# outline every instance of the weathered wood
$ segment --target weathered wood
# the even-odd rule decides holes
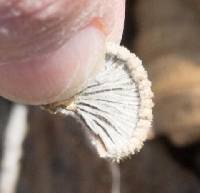
[[[111,185],[112,180],[109,166],[107,162],[99,158],[95,151],[91,147],[79,123],[77,123],[75,119],[71,117],[62,117],[51,115],[34,107],[30,112],[29,120],[30,122],[30,131],[24,145],[24,156],[22,160],[22,171],[18,187],[18,193],[63,193],[86,193],[97,192],[95,193],[111,192]]]
[[[200,40],[199,36],[200,32],[200,17],[199,13],[200,1],[191,0],[148,0],[139,0],[134,8],[136,19],[138,32],[135,40],[132,45],[135,51],[143,60],[149,73],[150,79],[152,80],[153,90],[155,95],[154,122],[154,126],[158,134],[167,135],[176,145],[185,145],[190,144],[200,139],[200,105],[199,101],[200,95],[200,57],[199,53],[200,47]]]
[[[191,168],[184,165],[174,156],[169,148],[169,144],[167,144],[162,140],[158,140],[146,143],[143,150],[138,154],[133,157],[133,159],[125,161],[121,164],[122,188],[122,193],[131,193],[133,192],[142,193],[200,193],[200,180]],[[190,151],[187,151],[188,155],[192,157]],[[200,149],[195,152],[200,155]],[[178,150],[173,149],[175,154]],[[191,148],[191,153],[193,151]]]
[[[0,97],[0,161],[2,156],[2,151],[3,139],[5,128],[7,124],[8,118],[9,120],[9,115],[11,107],[11,102],[8,101]]]

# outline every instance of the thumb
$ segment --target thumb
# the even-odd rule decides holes
[[[19,13],[10,17],[3,15],[5,11],[0,13],[3,32],[0,30],[0,55],[2,55],[0,62],[0,95],[12,100],[23,103],[32,104],[44,104],[61,100],[73,95],[76,91],[80,89],[88,78],[94,75],[98,70],[102,66],[105,52],[105,42],[109,39],[118,41],[120,39],[123,27],[124,9],[124,0],[98,1],[89,0],[70,2],[67,0],[54,1],[56,3],[46,4],[49,0],[41,0],[45,4],[34,5],[36,4],[12,4],[12,11],[14,7]],[[8,9],[10,12],[10,6],[0,10]],[[111,6],[113,2],[116,6]]]

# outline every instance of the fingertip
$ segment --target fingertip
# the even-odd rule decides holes
[[[68,98],[81,89],[88,78],[93,76],[104,63],[103,62],[105,51],[105,35],[98,29],[93,26],[88,26],[76,34],[59,49],[46,55],[38,56],[27,61],[16,64],[14,63],[0,66],[0,95],[17,102],[36,105],[41,104],[45,104]]]
[[[91,25],[87,26],[84,30],[80,31],[78,35],[72,38],[67,44],[67,48],[65,53],[67,53],[67,62],[69,66],[75,64],[76,68],[73,73],[69,77],[69,79],[63,90],[62,90],[54,100],[55,101],[63,100],[72,96],[83,88],[85,83],[90,79],[96,75],[104,65],[105,55],[105,51],[106,37],[104,31],[103,31],[96,26],[95,27],[92,23]]]

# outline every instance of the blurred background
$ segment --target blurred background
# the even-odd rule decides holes
[[[80,124],[71,117],[65,118],[51,115],[35,107],[30,107],[28,115],[28,129],[23,146],[22,156],[14,189],[16,193],[130,193],[200,193],[200,0],[127,0],[127,7],[125,29],[122,43],[142,59],[151,79],[155,96],[154,120],[151,137],[145,144],[141,152],[122,162],[117,166],[99,158],[91,148]],[[8,101],[0,98],[0,161],[3,157],[6,141],[6,130],[12,119],[14,105]],[[18,119],[22,120],[26,117],[18,113]],[[8,181],[3,186],[9,187]],[[10,191],[0,193],[15,193]],[[13,137],[17,137],[18,133]]]

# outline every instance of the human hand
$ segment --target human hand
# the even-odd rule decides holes
[[[64,99],[74,94],[83,84],[89,77],[93,76],[98,70],[102,66],[105,52],[105,41],[120,42],[123,29],[124,13],[124,8],[125,0],[37,0],[33,1],[21,0],[0,0],[0,96],[19,102],[29,104],[44,104]]]

